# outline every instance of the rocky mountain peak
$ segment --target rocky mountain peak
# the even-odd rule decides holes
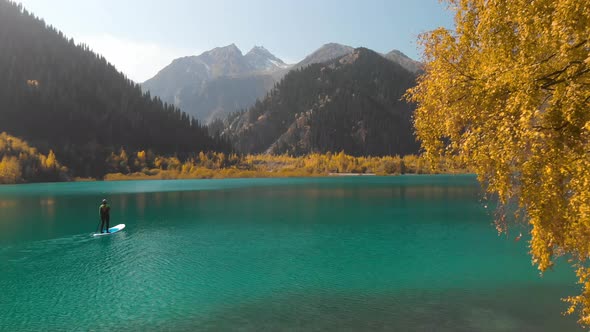
[[[274,55],[264,47],[262,46],[255,46],[245,55],[257,55],[270,57],[274,57]]]
[[[384,57],[399,64],[406,69],[414,73],[420,72],[423,68],[423,64],[410,58],[402,52],[395,49],[390,52],[384,55]]]
[[[386,55],[395,55],[406,58],[410,58],[402,52],[396,49],[393,50]]]
[[[308,56],[306,58],[296,65],[296,67],[304,67],[314,63],[320,63],[324,62],[352,53],[354,50],[354,48],[349,46],[343,45],[336,43],[329,43],[324,45],[318,49]]]
[[[222,47],[218,47],[211,50],[203,53],[202,55],[207,55],[213,57],[239,57],[243,56],[242,52],[241,51],[236,45],[232,43],[232,44]]]
[[[256,70],[273,70],[279,68],[286,68],[289,66],[262,46],[254,46],[244,57],[249,64]]]

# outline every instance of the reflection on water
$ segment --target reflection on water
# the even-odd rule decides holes
[[[50,197],[51,198],[41,198],[40,201],[41,208],[43,217],[50,222],[53,222],[55,219],[55,206],[56,202],[55,199]]]
[[[562,294],[560,289],[528,287],[496,289],[476,292],[466,292],[460,289],[454,289],[437,292],[416,290],[390,294],[333,293],[321,291],[286,294],[279,294],[275,297],[262,299],[234,307],[230,306],[212,315],[204,321],[187,321],[176,326],[177,330],[205,330],[278,331],[282,330],[313,331],[461,331],[469,332],[478,331],[503,332],[573,331],[580,329],[570,320],[567,325],[560,321],[559,313],[563,306],[555,305],[551,298]],[[543,310],[527,310],[528,300],[543,304]]]
[[[0,199],[0,208],[7,208],[16,206],[18,203],[18,201],[16,200],[12,200]]]
[[[53,206],[55,203],[55,199],[52,197],[48,197],[50,198],[41,198],[39,201],[40,205],[43,206]]]
[[[136,205],[136,209],[138,216],[143,218],[146,207],[146,194],[142,193],[136,195],[137,204]]]
[[[572,273],[560,266],[540,279],[527,254],[526,242],[497,237],[487,210],[479,203],[480,193],[474,177],[418,177],[244,180],[94,183],[0,187],[0,282],[2,286],[0,330],[15,331],[48,330],[165,330],[182,331],[205,330],[280,331],[284,330],[393,331],[576,331],[575,319],[559,316],[566,306],[558,299],[577,293]],[[97,226],[99,201],[106,196],[112,208],[111,225],[126,223],[126,230],[100,239],[90,236]],[[99,312],[109,316],[99,320]]]

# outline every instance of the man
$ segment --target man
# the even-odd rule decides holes
[[[99,207],[99,212],[101,220],[101,233],[103,233],[103,227],[106,223],[106,233],[109,233],[109,228],[110,228],[109,224],[110,220],[110,207],[107,203],[107,199],[102,199],[102,203]]]

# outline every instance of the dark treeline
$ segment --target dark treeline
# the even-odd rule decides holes
[[[59,160],[68,167],[72,175],[100,177],[107,172],[107,158],[115,151],[120,151],[122,146],[129,151],[149,150],[162,155],[176,155],[182,159],[197,151],[231,151],[229,142],[208,135],[207,128],[178,109],[142,92],[140,86],[128,79],[101,56],[94,53],[86,46],[76,44],[54,28],[37,18],[17,4],[6,0],[0,0],[0,130],[24,139],[46,154],[52,148]]]
[[[360,48],[342,58],[321,64],[314,64],[302,69],[292,71],[261,101],[248,110],[232,114],[226,120],[226,129],[224,134],[230,137],[239,151],[247,153],[268,152],[278,154],[304,155],[311,153],[343,152],[355,156],[409,155],[418,153],[419,146],[414,137],[411,119],[414,107],[401,99],[407,89],[415,85],[417,76],[399,65],[368,49]]]

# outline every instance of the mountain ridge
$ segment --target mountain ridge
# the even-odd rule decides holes
[[[262,46],[254,46],[245,56],[250,65],[258,70],[271,70],[274,68],[289,68],[290,66],[280,59],[274,55],[272,53]]]
[[[342,56],[350,53],[354,51],[353,47],[332,42],[323,45],[307,56],[293,67],[297,68],[301,68],[307,66],[311,64],[325,62]]]
[[[397,63],[408,70],[414,73],[420,73],[423,69],[423,64],[420,62],[412,59],[406,55],[402,52],[396,49],[395,49],[383,55],[385,58]]]
[[[160,97],[164,101],[179,107],[191,115],[207,123],[218,117],[223,117],[229,112],[248,107],[257,99],[263,96],[276,82],[273,73],[282,70],[287,70],[289,66],[265,48],[260,46],[255,46],[245,55],[234,43],[223,47],[218,47],[195,56],[188,56],[175,59],[153,77],[142,84],[142,89]],[[242,84],[242,89],[235,86]]]
[[[291,70],[303,68],[312,64],[328,61],[351,53],[355,50],[353,47],[336,43],[326,43],[295,64],[287,64],[262,46],[255,46],[245,54],[234,44],[216,48],[202,53],[197,56],[188,56],[175,59],[153,77],[142,84],[142,89],[158,96],[164,101],[179,107],[184,111],[204,122],[210,124],[216,119],[222,119],[230,113],[251,107],[259,99],[264,98],[273,86],[279,82]],[[419,72],[420,63],[409,58],[399,51],[394,50],[382,56],[392,61],[399,63],[407,69],[415,73]]]
[[[342,151],[352,155],[403,155],[417,153],[419,146],[414,137],[411,120],[413,106],[400,99],[407,89],[415,85],[416,75],[399,64],[386,59],[380,54],[365,48],[357,48],[351,53],[330,61],[293,70],[262,100],[246,111],[229,116],[225,121],[224,135],[230,139],[241,153],[262,153],[300,155],[317,152],[321,153]]]

